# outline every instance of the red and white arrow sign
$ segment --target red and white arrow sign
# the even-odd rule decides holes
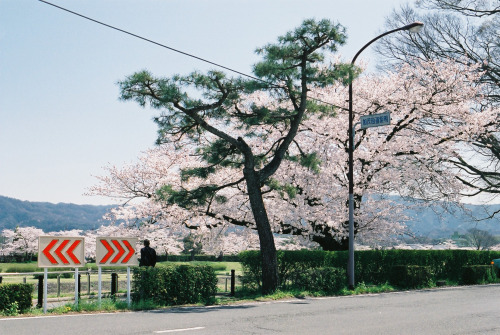
[[[135,250],[133,246],[137,245],[138,238],[132,237],[101,237],[97,239],[96,254],[96,260],[99,265],[114,266],[134,266],[138,265],[138,261],[137,257],[133,257],[135,254]]]
[[[84,237],[66,237],[44,236],[39,236],[39,248],[38,267],[78,267],[83,265],[85,261],[84,254]]]

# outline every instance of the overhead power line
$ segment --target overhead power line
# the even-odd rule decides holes
[[[286,87],[275,85],[257,77],[241,72],[225,66],[192,54],[179,50],[158,42],[152,40],[125,30],[105,23],[81,14],[68,9],[49,2],[44,0],[38,0],[41,2],[59,9],[80,17],[103,26],[126,34],[159,46],[167,49],[181,54],[201,61],[215,66],[240,75],[251,79],[259,81],[266,84],[270,86],[278,87],[287,89]],[[310,97],[310,99],[325,104],[335,107],[340,109],[347,110],[346,108],[342,107],[314,98]]]

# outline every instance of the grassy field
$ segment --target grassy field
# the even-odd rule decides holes
[[[207,265],[213,267],[217,275],[230,275],[231,270],[235,270],[236,276],[242,275],[242,265],[238,262],[205,262],[195,261],[193,262],[163,262],[157,263],[161,265],[176,264],[199,265]]]

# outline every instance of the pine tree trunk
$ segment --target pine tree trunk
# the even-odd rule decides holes
[[[262,293],[267,294],[275,292],[278,288],[279,282],[277,260],[277,255],[272,231],[264,204],[260,187],[260,182],[256,172],[252,169],[245,168],[243,172],[246,180],[248,194],[259,237],[261,255],[262,259]]]

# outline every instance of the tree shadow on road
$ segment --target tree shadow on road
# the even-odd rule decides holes
[[[239,310],[253,308],[257,306],[246,303],[245,305],[233,305],[211,306],[205,306],[183,307],[177,307],[161,309],[150,310],[146,311],[141,312],[148,313],[159,313],[170,314],[193,313],[203,313],[216,311],[221,310]]]

